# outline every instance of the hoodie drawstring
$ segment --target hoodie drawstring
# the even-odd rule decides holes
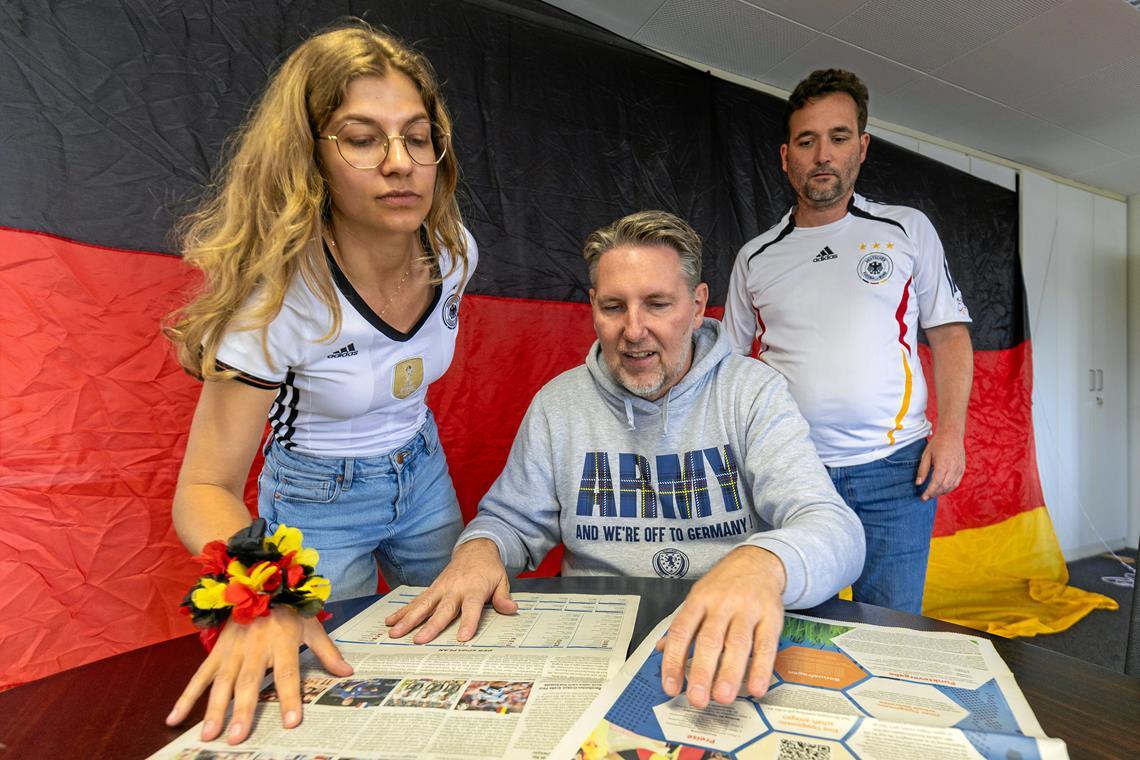
[[[624,400],[624,404],[627,422],[629,430],[636,430],[633,406],[632,401],[628,396]]]

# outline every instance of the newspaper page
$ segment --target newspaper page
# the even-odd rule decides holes
[[[1067,759],[1065,742],[1046,737],[1010,672],[990,642],[975,636],[842,622],[786,614],[768,694],[756,700],[743,691],[731,705],[710,704],[704,711],[692,707],[683,695],[670,699],[661,688],[661,653],[654,650],[656,641],[667,632],[671,616],[654,629],[621,671],[553,751],[550,758],[590,760],[649,757],[676,760],[851,760],[952,760]]]
[[[469,642],[457,642],[458,620],[429,645],[413,645],[410,636],[392,640],[383,619],[407,604],[423,589],[400,586],[330,634],[356,672],[348,678],[329,677],[309,651],[302,655],[303,724],[293,729],[283,729],[271,677],[266,679],[251,735],[242,745],[199,741],[201,726],[197,725],[151,758],[186,760],[303,760],[331,759],[446,760],[457,758],[543,758],[622,667],[631,642],[639,599],[635,596],[534,593],[511,594],[520,607],[516,615],[503,616],[486,607],[476,634]]]

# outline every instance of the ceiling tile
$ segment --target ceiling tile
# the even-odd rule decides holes
[[[666,0],[623,0],[619,4],[602,0],[545,0],[548,4],[559,8],[627,38],[631,38]]]
[[[975,95],[929,77],[924,76],[887,97],[881,98],[871,114],[875,117],[1002,157],[1064,176],[1072,176],[1075,172],[1129,158],[1121,152],[1016,110]]]
[[[764,82],[790,91],[803,78],[818,68],[842,68],[856,73],[869,87],[872,105],[877,96],[885,95],[898,89],[920,76],[920,72],[861,49],[826,36],[821,35],[763,74]]]
[[[828,0],[828,2],[805,2],[801,0],[741,0],[749,4],[766,10],[819,31],[825,31],[865,4],[866,0]]]
[[[1014,105],[1043,94],[1056,91],[1058,87],[1135,56],[1140,45],[1140,15],[1119,0],[1075,0],[1030,20],[998,38],[946,64],[934,72],[937,77],[991,98]]]
[[[1134,156],[1140,156],[1140,54],[1132,59],[1105,69],[1021,104],[1020,109]]]
[[[1140,149],[1140,14],[1119,0],[830,0],[823,2],[788,0],[548,0],[552,4],[638,42],[704,65],[787,90],[815,68],[837,66],[858,72],[869,83],[873,117],[1048,171],[1120,192],[1140,193],[1140,168],[1133,159]]]
[[[1103,188],[1126,195],[1140,195],[1140,159],[1127,160],[1072,175],[1073,178],[1090,185]]]
[[[1118,150],[1131,157],[1140,157],[1140,113],[1129,116],[1113,115],[1103,115],[1101,122],[1074,131]]]
[[[925,71],[930,71],[996,38],[1011,29],[1061,4],[1065,0],[1023,0],[1000,2],[989,0],[956,0],[952,2],[913,2],[909,0],[871,0],[828,31],[834,35],[858,46]]]
[[[705,63],[728,72],[763,81],[761,74],[817,37],[817,33],[801,25],[787,21],[755,7],[735,0],[704,0],[698,3],[682,0],[668,0],[633,38],[636,42]]]

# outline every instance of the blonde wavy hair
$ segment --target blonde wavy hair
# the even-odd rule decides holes
[[[409,77],[418,89],[430,119],[450,135],[452,126],[434,71],[427,59],[402,41],[357,19],[311,36],[287,57],[246,121],[230,139],[226,153],[198,208],[178,223],[177,233],[184,260],[205,275],[201,290],[192,301],[168,317],[164,330],[175,346],[177,358],[188,373],[200,379],[230,378],[237,373],[218,369],[216,359],[219,344],[227,331],[262,329],[262,347],[270,364],[265,328],[279,313],[288,287],[298,273],[332,314],[332,324],[322,340],[330,340],[339,333],[342,315],[320,237],[331,212],[331,199],[320,167],[315,137],[344,99],[347,86],[354,78],[397,71]],[[425,220],[428,256],[436,283],[460,265],[467,275],[467,245],[455,196],[459,170],[453,150],[448,150],[438,168],[431,208]],[[438,251],[445,247],[451,254],[451,269],[441,274]]]

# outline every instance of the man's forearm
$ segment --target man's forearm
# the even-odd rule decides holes
[[[973,373],[973,351],[969,331],[964,323],[953,323],[925,329],[932,353],[934,381],[937,398],[938,414],[937,433],[952,435],[959,439],[964,437]]]

